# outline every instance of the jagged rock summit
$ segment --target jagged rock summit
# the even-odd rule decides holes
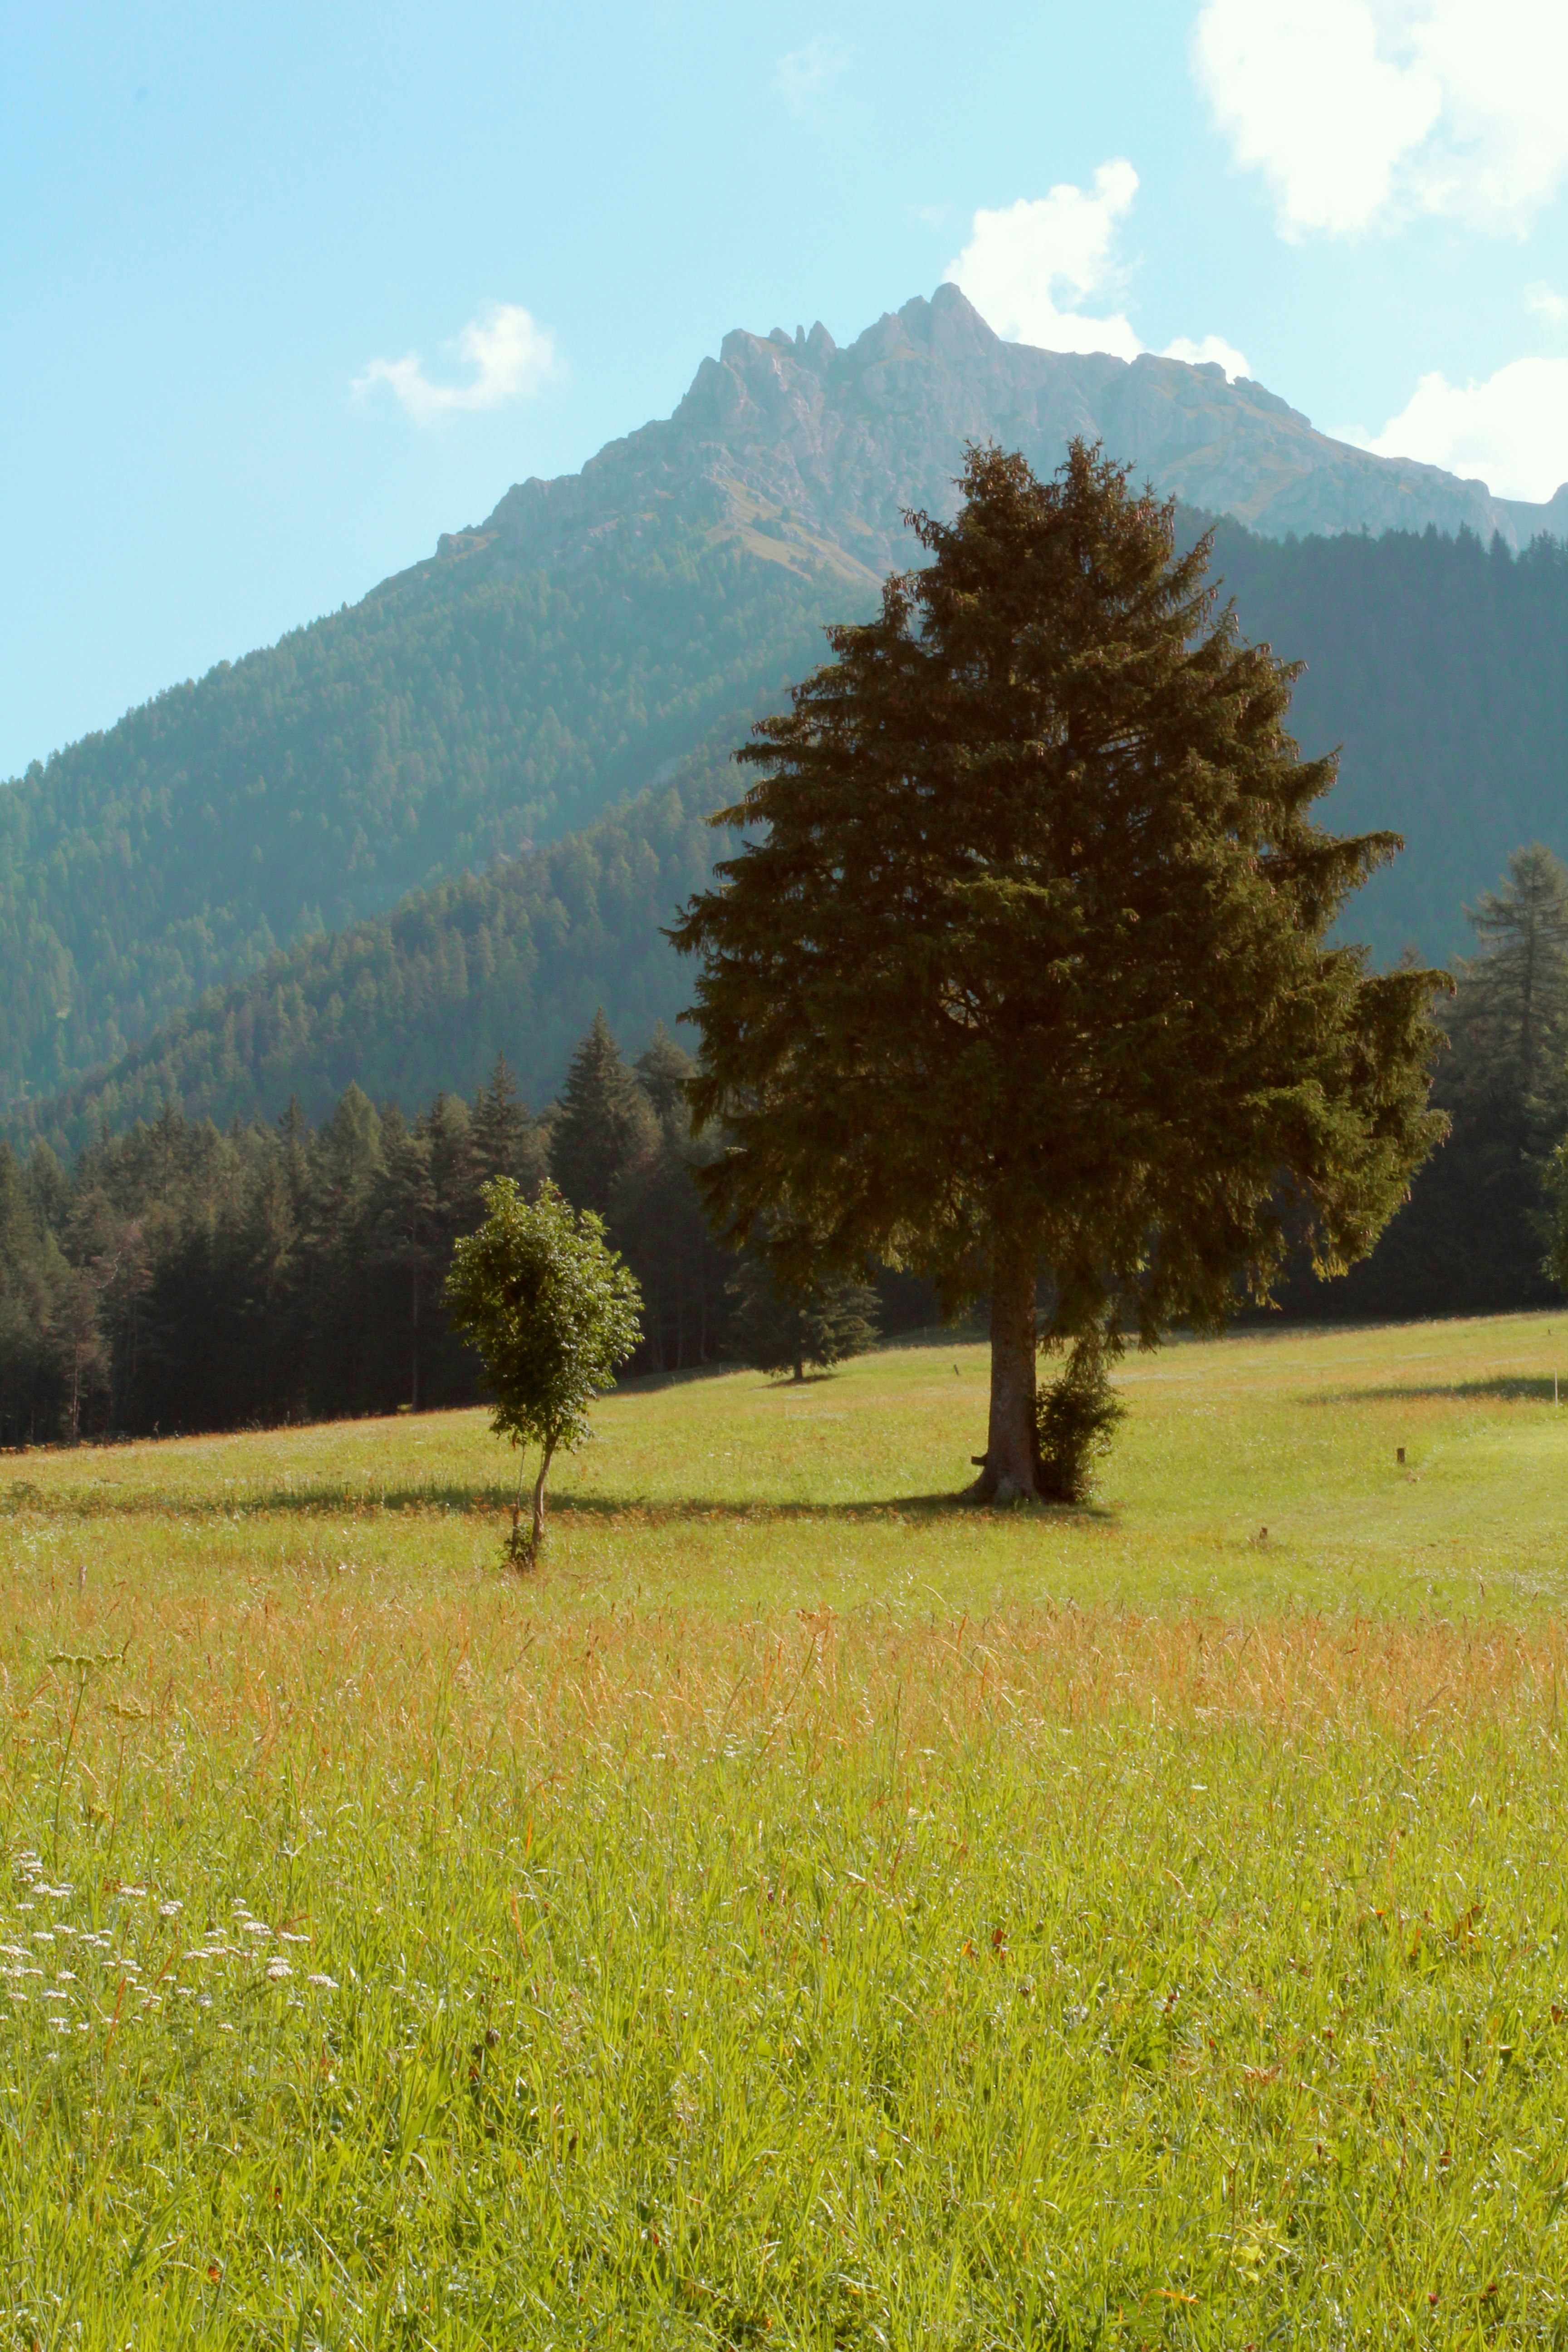
[[[964,440],[991,437],[1023,451],[1038,471],[1054,468],[1075,434],[1099,441],[1192,508],[1231,515],[1263,535],[1467,528],[1518,549],[1541,532],[1568,539],[1568,484],[1545,505],[1494,498],[1486,486],[1411,460],[1383,458],[1327,436],[1262,384],[1172,359],[1053,352],[998,338],[953,284],[883,317],[842,351],[826,330],[727,334],[718,359],[706,358],[675,414],[608,446],[575,476],[524,481],[509,491],[482,527],[441,541],[448,558],[487,552],[500,568],[568,559],[610,528],[642,530],[673,509],[768,558],[804,568],[823,564],[869,583],[910,552],[900,515],[910,506],[949,514]]]

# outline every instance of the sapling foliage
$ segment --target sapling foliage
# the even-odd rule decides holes
[[[518,1448],[540,1448],[529,1535],[520,1533],[521,1503],[514,1508],[508,1556],[521,1566],[536,1560],[544,1535],[546,1480],[555,1454],[577,1449],[590,1436],[589,1409],[638,1345],[640,1294],[636,1279],[605,1241],[603,1222],[593,1211],[574,1212],[555,1187],[547,1181],[531,1203],[511,1178],[499,1177],[483,1189],[487,1217],[478,1230],[457,1244],[445,1293],[450,1320],[468,1337],[481,1359],[495,1398],[492,1429]]]

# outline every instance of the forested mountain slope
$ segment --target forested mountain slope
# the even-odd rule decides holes
[[[1213,569],[1236,598],[1244,633],[1307,665],[1292,698],[1292,732],[1312,755],[1342,744],[1340,782],[1325,804],[1327,822],[1346,832],[1389,827],[1405,835],[1405,853],[1370,882],[1352,907],[1345,928],[1387,961],[1409,942],[1437,962],[1469,945],[1463,908],[1496,881],[1510,851],[1533,839],[1568,854],[1568,547],[1544,537],[1516,558],[1496,541],[1489,551],[1471,534],[1407,533],[1269,542],[1223,521],[1217,529]]]
[[[323,1118],[353,1082],[376,1100],[422,1106],[442,1089],[470,1093],[503,1053],[532,1101],[546,1098],[557,1088],[572,1049],[604,1004],[619,1033],[639,1044],[685,1002],[689,979],[661,934],[678,905],[706,880],[721,843],[701,817],[732,793],[737,779],[721,751],[694,757],[632,805],[565,841],[415,894],[392,913],[274,956],[259,972],[208,994],[102,1075],[50,1101],[15,1108],[9,1130],[19,1143],[41,1136],[64,1153],[175,1103],[219,1122],[274,1116],[296,1097],[308,1118]]]
[[[255,969],[279,947],[384,910],[408,891],[581,826],[692,749],[718,720],[819,655],[818,621],[845,602],[842,573],[763,562],[673,516],[635,543],[609,534],[575,567],[467,576],[460,554],[432,562],[268,651],[164,696],[0,793],[0,1100],[50,1090],[144,1038],[212,984]]]
[[[50,760],[0,794],[0,1104],[55,1092],[149,1037],[206,989],[255,972],[275,951],[384,913],[405,895],[589,824],[817,656],[819,621],[865,611],[882,571],[910,553],[900,513],[910,503],[948,508],[965,436],[995,436],[1048,469],[1074,432],[1098,437],[1187,501],[1239,515],[1262,533],[1466,527],[1511,541],[1568,524],[1568,496],[1530,509],[1428,467],[1376,458],[1328,439],[1264,388],[1173,361],[1051,353],[999,341],[952,287],[884,318],[842,352],[826,333],[728,336],[672,416],[612,445],[577,476],[512,488],[480,528],[443,537],[437,553],[347,609],[158,699]],[[1346,785],[1371,812],[1414,789],[1405,746],[1365,713],[1385,698],[1355,646],[1319,661],[1339,627],[1327,575],[1259,559],[1246,623],[1315,665],[1301,707],[1312,728],[1352,745]],[[1432,890],[1415,877],[1396,885],[1384,929],[1436,936],[1456,889],[1448,866]],[[1504,647],[1483,656],[1488,757],[1503,758],[1510,706],[1530,692]],[[1539,785],[1529,746],[1497,787],[1527,803]],[[1555,828],[1546,814],[1500,828],[1501,844]],[[1500,853],[1478,836],[1474,881],[1489,877]],[[1468,707],[1456,709],[1453,758],[1467,762]]]
[[[703,880],[720,845],[700,819],[742,788],[724,754],[743,734],[756,704],[716,728],[707,748],[622,812],[569,839],[407,898],[393,915],[300,944],[246,980],[213,992],[94,1080],[13,1116],[14,1134],[47,1133],[61,1147],[157,1110],[166,1095],[193,1114],[274,1116],[297,1093],[311,1117],[322,1116],[352,1079],[376,1098],[419,1104],[443,1087],[470,1091],[502,1050],[535,1101],[554,1093],[572,1045],[602,1003],[618,1034],[636,1042],[688,1000],[690,978],[660,936],[682,899]],[[1390,825],[1406,834],[1406,852],[1352,903],[1345,928],[1391,960],[1409,938],[1438,961],[1469,940],[1462,907],[1495,881],[1512,848],[1535,836],[1568,847],[1568,551],[1544,541],[1521,558],[1435,533],[1271,544],[1226,523],[1217,531],[1214,564],[1248,633],[1310,662],[1295,700],[1295,730],[1309,752],[1345,743],[1342,780],[1326,804],[1329,821],[1346,830]]]

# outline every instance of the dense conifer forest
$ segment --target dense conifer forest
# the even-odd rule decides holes
[[[455,1240],[481,1221],[485,1181],[509,1174],[531,1192],[550,1172],[576,1206],[599,1212],[642,1286],[642,1340],[634,1370],[668,1370],[711,1362],[723,1351],[736,1260],[710,1236],[693,1188],[683,1087],[689,1059],[662,1029],[629,1067],[601,1016],[578,1045],[562,1101],[534,1118],[501,1060],[470,1099],[444,1092],[414,1118],[350,1086],[319,1126],[292,1105],[279,1122],[190,1120],[174,1107],[84,1150],[68,1171],[46,1144],[22,1160],[0,1144],[0,1444],[235,1427],[471,1402],[479,1392],[478,1362],[447,1328],[440,1297]]]
[[[211,993],[107,1071],[53,1100],[13,1111],[11,1139],[22,1146],[39,1137],[67,1157],[108,1129],[156,1118],[165,1100],[218,1124],[275,1118],[293,1099],[311,1120],[324,1119],[351,1083],[378,1100],[427,1101],[442,1089],[470,1093],[502,1053],[531,1098],[544,1098],[559,1086],[575,1042],[603,1003],[619,1034],[645,1037],[660,1019],[673,1024],[690,985],[662,931],[686,897],[706,880],[719,843],[702,817],[732,790],[733,774],[721,751],[691,761],[631,808],[560,843],[414,896],[390,916],[309,941],[247,981]]]
[[[647,787],[729,716],[742,729],[752,700],[816,657],[818,625],[846,594],[844,579],[758,561],[669,519],[657,528],[605,537],[588,562],[558,572],[523,572],[461,546],[387,583],[358,604],[135,709],[111,730],[70,745],[0,793],[0,1101],[51,1091],[140,1043],[211,987],[253,972],[276,953],[384,913],[404,896],[569,834]]]

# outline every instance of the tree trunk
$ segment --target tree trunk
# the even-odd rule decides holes
[[[553,1450],[552,1446],[545,1448],[533,1490],[532,1507],[531,1554],[536,1560],[542,1545],[545,1524],[545,1485]]]
[[[1000,1503],[1038,1495],[1036,1407],[1037,1248],[1033,1236],[1015,1230],[1000,1230],[994,1238],[990,1308],[991,1372],[987,1452],[977,1459],[981,1474],[968,1492],[973,1501]]]

